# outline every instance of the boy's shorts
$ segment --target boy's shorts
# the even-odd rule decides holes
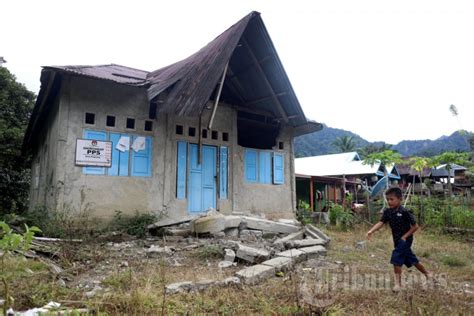
[[[397,266],[402,266],[405,264],[408,268],[418,263],[419,261],[416,256],[411,249],[411,244],[412,246],[413,239],[405,241],[400,238],[396,243],[395,249],[393,250],[391,258],[390,263]]]

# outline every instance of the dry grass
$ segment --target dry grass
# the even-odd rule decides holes
[[[106,290],[88,300],[72,281],[70,288],[58,287],[55,278],[46,272],[44,267],[35,266],[35,276],[20,274],[15,284],[16,290],[15,296],[17,309],[40,306],[50,300],[76,302],[73,306],[80,307],[85,306],[100,313],[113,315],[118,314],[137,315],[182,314],[296,314],[343,315],[361,314],[368,315],[398,315],[402,314],[417,315],[437,315],[474,314],[473,295],[459,290],[467,283],[474,292],[474,276],[472,243],[433,232],[417,232],[414,251],[426,266],[436,274],[444,274],[448,283],[446,287],[424,288],[417,284],[397,294],[387,289],[338,289],[325,293],[312,293],[312,306],[306,303],[301,285],[309,272],[315,281],[317,266],[309,262],[297,268],[294,272],[270,279],[258,285],[246,286],[213,287],[205,291],[165,295],[163,290],[167,284],[180,281],[198,281],[204,279],[225,279],[243,266],[222,270],[217,269],[220,254],[211,247],[180,252],[180,266],[170,263],[165,257],[152,259],[126,252],[110,253],[95,245],[83,261],[91,261],[89,269],[78,270],[74,280],[101,277],[101,286]],[[357,268],[360,274],[388,274],[391,278],[390,252],[393,247],[390,234],[387,230],[379,232],[372,241],[366,243],[367,247],[361,250],[355,248],[355,242],[365,240],[366,227],[360,226],[350,232],[328,231],[333,240],[322,266]],[[92,271],[93,267],[106,264],[107,269],[102,272]],[[408,272],[404,268],[404,274],[419,275],[416,271]],[[119,263],[125,258],[129,265],[124,267]],[[204,257],[204,253],[209,253],[209,258]],[[333,263],[340,260],[343,265]]]

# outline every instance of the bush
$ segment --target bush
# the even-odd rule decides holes
[[[331,225],[335,225],[343,229],[343,230],[347,230],[349,228],[353,227],[354,223],[354,216],[351,211],[352,210],[346,210],[343,206],[333,203],[331,203],[329,209],[329,218]]]
[[[149,213],[140,213],[136,211],[135,215],[131,216],[129,215],[125,215],[120,211],[116,211],[114,218],[110,224],[108,229],[110,229],[122,232],[141,238],[145,237],[147,233],[147,226],[157,221],[157,216]]]
[[[72,208],[65,206],[60,210],[51,210],[44,206],[38,206],[24,214],[28,225],[35,225],[42,229],[42,235],[49,237],[62,238],[85,238],[89,236],[98,229],[98,222],[89,217],[89,211],[86,209],[79,212],[74,211]]]

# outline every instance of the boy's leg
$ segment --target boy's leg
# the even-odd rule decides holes
[[[431,275],[431,273],[427,271],[425,267],[419,262],[415,264],[415,266],[419,271],[425,275],[427,279],[430,279]]]
[[[395,291],[399,291],[401,286],[401,280],[402,266],[394,265],[394,278],[395,280],[393,290]]]

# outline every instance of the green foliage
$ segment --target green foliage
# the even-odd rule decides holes
[[[25,224],[25,232],[21,234],[14,233],[7,223],[0,221],[0,227],[1,231],[0,236],[0,248],[2,252],[0,256],[1,260],[0,262],[2,275],[1,276],[4,288],[5,301],[3,305],[3,312],[6,316],[6,311],[12,304],[14,298],[10,296],[9,289],[9,284],[10,280],[7,279],[6,272],[6,258],[12,255],[16,251],[26,251],[29,249],[35,233],[42,231],[37,227],[29,227]]]
[[[59,210],[55,210],[49,209],[43,206],[38,206],[33,209],[25,213],[26,221],[29,225],[35,225],[42,228],[42,234],[48,237],[63,238],[88,238],[93,232],[93,231],[98,229],[98,222],[89,217],[89,213],[87,209],[78,212],[71,208],[66,206]]]
[[[335,139],[332,144],[337,147],[340,152],[342,153],[354,151],[356,147],[355,141],[353,136],[349,136],[345,135],[346,136],[342,136]]]
[[[308,224],[312,222],[311,215],[312,212],[310,204],[302,200],[299,200],[298,204],[297,213],[297,220],[304,224]]]
[[[0,215],[11,213],[21,213],[26,210],[30,179],[30,160],[26,157],[21,157],[21,150],[23,138],[34,104],[35,96],[33,92],[28,91],[24,85],[17,82],[15,76],[8,71],[6,67],[0,67],[0,189]]]
[[[210,258],[223,258],[224,256],[224,252],[222,248],[216,245],[206,245],[200,248],[194,253],[195,257],[196,257],[202,260],[206,260]]]
[[[363,161],[364,164],[367,164],[372,166],[376,164],[376,163],[380,163],[385,166],[396,163],[400,163],[402,162],[401,155],[398,153],[392,150],[386,150],[382,152],[373,153],[367,156]]]
[[[141,238],[145,237],[147,233],[147,226],[157,221],[157,216],[149,213],[140,213],[137,211],[134,216],[125,215],[120,211],[116,211],[114,218],[110,224],[108,229],[111,229],[123,232]]]
[[[467,265],[467,263],[465,259],[455,256],[446,255],[441,258],[441,262],[446,265],[452,267],[462,267]]]
[[[414,213],[419,223],[433,228],[452,227],[474,229],[474,213],[468,206],[463,204],[462,201],[452,198],[443,199],[437,198],[421,198],[418,196],[414,196],[411,201],[409,207]]]
[[[353,227],[354,223],[355,223],[354,219],[354,215],[352,213],[350,209],[345,209],[342,205],[336,204],[331,202],[329,208],[329,218],[331,225],[335,225],[343,230],[347,230],[349,228]]]

